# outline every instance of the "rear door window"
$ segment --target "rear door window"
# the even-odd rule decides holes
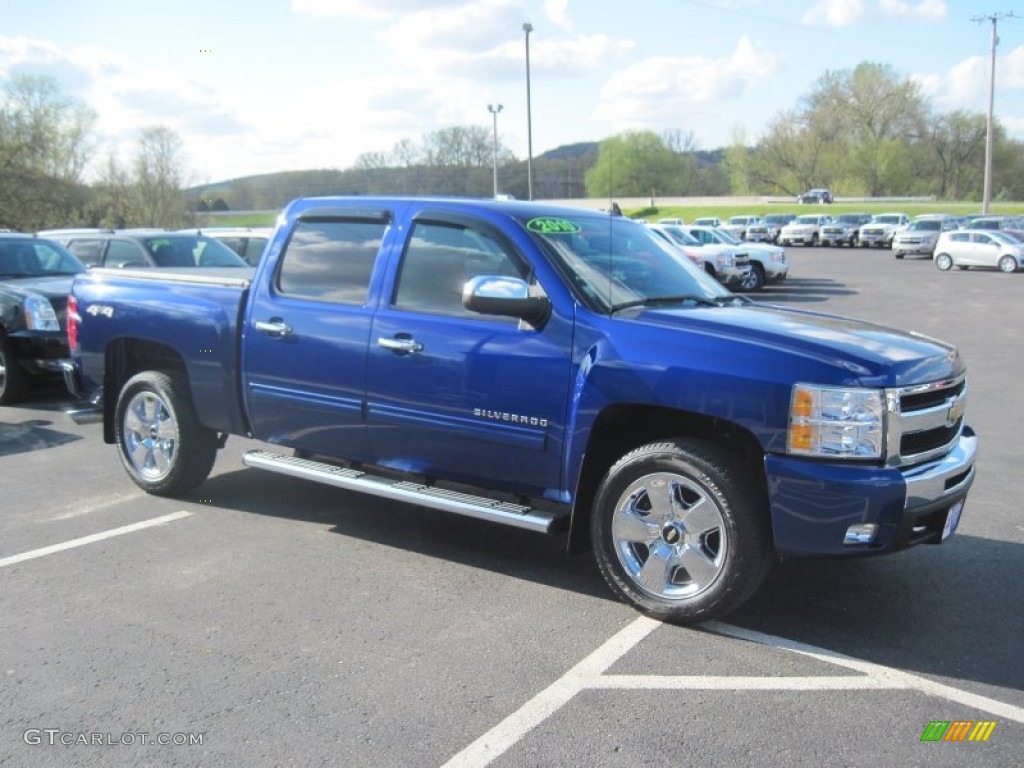
[[[276,290],[284,296],[350,305],[363,305],[368,295],[370,280],[387,224],[383,221],[355,221],[339,220],[307,221],[299,220],[281,257],[276,282]]]

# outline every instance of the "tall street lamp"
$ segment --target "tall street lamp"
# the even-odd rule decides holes
[[[527,116],[528,150],[527,166],[528,178],[528,199],[533,201],[532,170],[532,122],[531,107],[529,38],[530,34],[533,30],[532,23],[526,22],[522,27],[525,34],[526,78]]]
[[[497,115],[503,110],[503,105],[499,104],[495,105],[487,104],[488,111],[492,114],[493,124],[493,194],[496,199],[498,194],[497,149],[498,145],[497,134]]]

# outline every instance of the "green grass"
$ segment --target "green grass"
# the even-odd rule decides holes
[[[873,214],[893,212],[904,213],[911,217],[929,213],[947,213],[953,215],[978,214],[982,208],[981,203],[963,202],[956,203],[938,202],[916,202],[910,203],[890,202],[872,203],[838,203],[826,205],[800,205],[795,203],[745,206],[726,205],[710,206],[672,206],[658,207],[656,214],[649,214],[650,209],[625,210],[626,215],[633,216],[639,212],[644,213],[639,218],[655,221],[660,218],[681,218],[688,223],[699,217],[718,217],[724,221],[732,216],[743,215],[764,215],[770,213],[786,213],[805,214],[822,213],[834,216],[844,213],[855,213],[864,212]],[[1024,203],[992,203],[989,212],[994,215],[1020,214],[1024,210]]]
[[[220,213],[213,215],[202,213],[196,213],[196,226],[203,227],[261,227],[274,226],[279,211],[241,213],[236,214],[229,212]]]

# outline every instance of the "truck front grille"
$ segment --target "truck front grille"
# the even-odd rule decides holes
[[[888,426],[888,464],[899,466],[918,464],[946,454],[962,433],[967,392],[966,378],[963,374],[955,378],[923,385],[886,390]]]

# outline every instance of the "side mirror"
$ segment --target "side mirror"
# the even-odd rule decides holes
[[[529,283],[519,278],[495,275],[479,275],[466,282],[463,291],[463,305],[469,310],[483,314],[516,317],[535,326],[542,324],[550,312],[550,300],[545,296],[530,296]]]

